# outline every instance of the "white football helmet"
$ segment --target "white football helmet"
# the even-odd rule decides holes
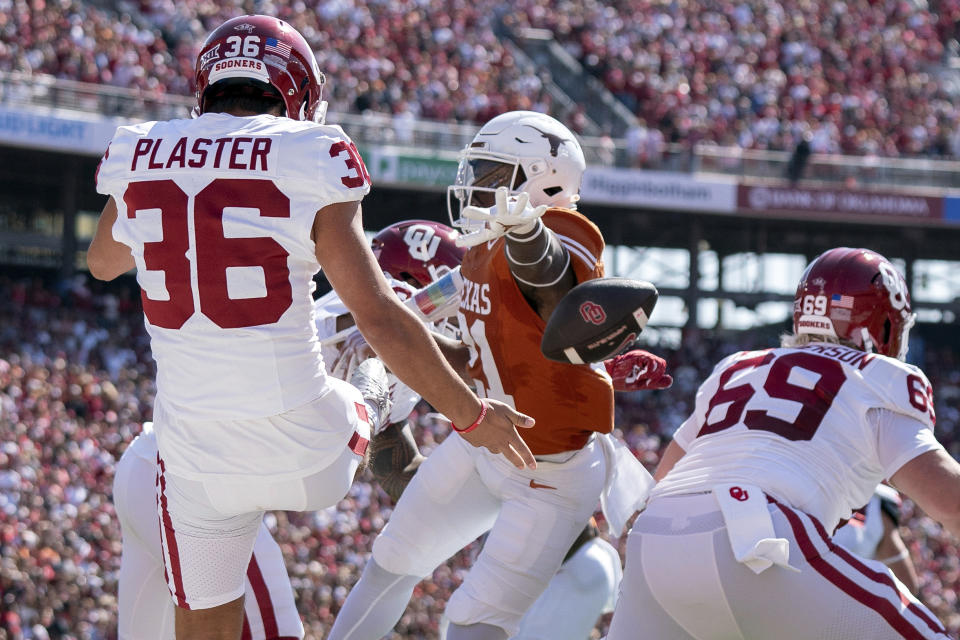
[[[531,206],[543,205],[575,209],[585,167],[584,153],[574,134],[556,119],[541,113],[529,111],[511,111],[493,118],[482,127],[473,140],[462,152],[455,184],[448,188],[448,210],[452,225],[467,231],[477,229],[477,222],[463,219],[460,214],[463,208],[470,205],[485,207],[493,206],[496,188],[506,186],[512,195],[528,192]]]

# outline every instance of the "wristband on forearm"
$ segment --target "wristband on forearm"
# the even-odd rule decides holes
[[[463,434],[469,433],[478,427],[485,417],[488,409],[488,406],[485,399],[481,399],[481,410],[476,420],[472,424],[465,428],[458,428],[451,420],[451,426],[456,433]]]
[[[521,233],[512,230],[507,232],[507,236],[508,238],[517,242],[530,242],[537,238],[541,234],[542,234],[545,228],[541,220],[537,219],[533,227],[525,232]]]

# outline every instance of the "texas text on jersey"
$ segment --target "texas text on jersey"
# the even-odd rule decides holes
[[[524,438],[536,456],[581,449],[592,432],[609,433],[613,427],[613,391],[609,378],[601,367],[569,365],[546,360],[539,350],[545,324],[515,284],[503,248],[503,238],[473,248],[464,259],[461,270],[465,285],[460,302],[460,325],[464,341],[471,349],[470,374],[477,385],[479,394],[502,400],[519,407],[537,420],[535,427],[524,432]],[[600,260],[604,244],[599,229],[583,215],[570,210],[554,208],[543,214],[543,223],[555,233],[568,251],[578,282],[603,276],[603,266]]]

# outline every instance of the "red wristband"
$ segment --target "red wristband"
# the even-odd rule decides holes
[[[469,433],[477,428],[483,420],[487,412],[487,406],[485,399],[481,399],[481,410],[476,420],[469,426],[463,429],[459,428],[453,423],[451,421],[451,425],[454,431],[461,434]]]

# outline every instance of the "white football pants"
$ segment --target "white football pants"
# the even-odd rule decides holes
[[[482,623],[502,627],[510,636],[516,633],[521,618],[550,582],[571,545],[595,510],[605,480],[606,462],[601,448],[594,438],[581,450],[564,456],[565,462],[539,461],[537,470],[518,470],[499,455],[490,454],[486,449],[473,447],[456,434],[451,434],[423,463],[398,502],[386,526],[374,542],[373,557],[384,570],[396,575],[427,576],[442,562],[489,530],[482,552],[447,604],[446,615],[451,622],[461,625]]]
[[[156,502],[156,441],[152,432],[148,431],[138,436],[136,443],[127,448],[117,465],[113,490],[113,499],[122,530],[122,550],[118,592],[118,635],[121,640],[174,640],[175,607],[165,580]],[[244,638],[255,640],[297,640],[304,637],[304,630],[298,613],[281,551],[262,522],[259,527],[244,585],[245,603]]]
[[[789,564],[800,572],[774,565],[758,574],[735,560],[719,507],[712,493],[658,498],[637,518],[629,535],[625,573],[607,640],[634,640],[639,637],[661,640],[754,640],[767,637],[779,640],[843,640],[948,639],[940,622],[903,587],[884,564],[860,558],[833,544],[822,525],[809,515],[776,502],[768,505],[777,537],[789,540]]]

